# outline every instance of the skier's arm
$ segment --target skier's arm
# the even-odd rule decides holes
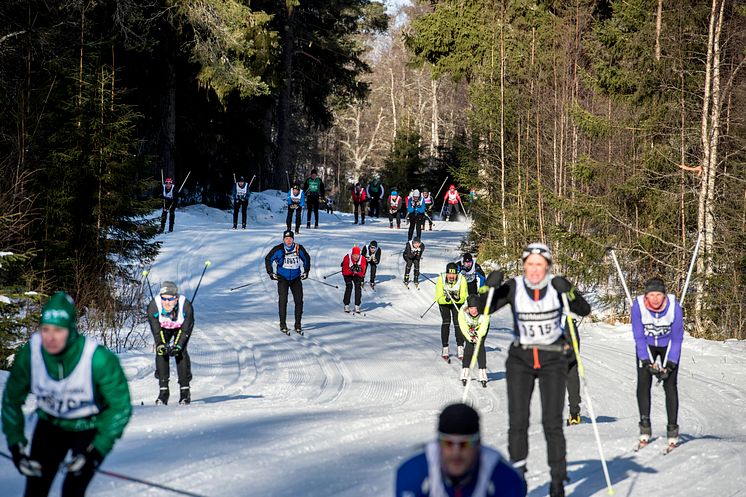
[[[637,299],[634,299],[631,311],[631,324],[636,347],[636,351],[638,359],[643,360],[648,360],[652,361],[647,344],[641,317],[641,313]]]
[[[458,316],[458,320],[459,328],[463,336],[466,340],[470,342],[472,341],[472,337],[469,332],[469,326],[466,320],[466,318],[462,308],[459,309]]]
[[[447,296],[446,297],[443,281],[443,277],[439,276],[436,281],[435,300],[440,304],[444,304],[448,302],[446,302]]]
[[[152,334],[154,339],[154,343],[156,346],[164,342],[161,336],[161,328],[158,313],[158,309],[154,299],[148,304],[147,313],[148,320]]]
[[[17,444],[27,445],[27,440],[24,433],[25,421],[22,407],[31,389],[31,379],[30,362],[31,350],[28,342],[16,353],[13,365],[6,383],[2,399],[2,430],[9,448]]]
[[[276,253],[279,247],[277,246],[273,248],[272,248],[266,256],[265,259],[265,268],[267,273],[271,275],[275,272],[275,271],[272,265],[273,260]]]
[[[683,311],[677,300],[675,303],[674,316],[674,320],[672,324],[672,332],[670,345],[670,349],[668,355],[668,361],[678,364],[680,360],[681,350],[684,336],[683,319]]]
[[[301,208],[305,207],[305,191],[301,191],[300,196],[300,206]]]
[[[569,306],[571,311],[579,316],[587,316],[590,314],[591,310],[590,304],[586,301],[580,291],[574,286],[568,294]]]
[[[94,386],[97,397],[101,397],[102,411],[95,417],[96,435],[91,443],[103,456],[110,452],[116,440],[120,438],[130,419],[132,411],[130,394],[126,378],[116,355],[103,346],[98,346],[92,359]]]
[[[381,259],[381,251],[380,247],[379,247],[375,254],[374,259],[375,264],[379,264]]]
[[[307,274],[311,271],[311,260],[310,256],[303,246],[299,244],[299,252],[301,259],[303,263],[304,273]]]
[[[360,260],[360,264],[361,270],[359,274],[359,276],[360,276],[364,277],[367,269],[367,260],[363,257],[361,257]]]
[[[490,309],[490,314],[495,312],[513,301],[515,290],[515,280],[511,279],[495,289],[495,291]],[[480,310],[482,310],[486,304],[488,295],[487,293],[480,294]]]
[[[320,197],[325,197],[325,190],[323,181],[320,178],[319,181],[319,193]]]
[[[305,193],[308,190],[309,186],[309,182],[308,177],[304,182],[302,189]]]
[[[468,296],[468,284],[466,280],[462,275],[461,278],[461,284],[459,290],[460,290],[459,295],[459,299],[458,303],[464,303],[466,300]]]
[[[177,335],[177,339],[174,344],[174,346],[179,346],[183,350],[186,346],[193,330],[194,324],[194,314],[193,307],[190,301],[185,300],[183,312],[185,319],[180,330]]]

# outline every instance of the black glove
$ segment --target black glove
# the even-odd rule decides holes
[[[42,468],[39,462],[31,459],[25,454],[23,446],[19,443],[10,447],[9,449],[11,453],[13,462],[17,469],[22,475],[30,477],[42,477]]]
[[[167,345],[165,344],[159,344],[156,348],[156,352],[158,356],[165,356],[169,354],[169,349]]]
[[[552,280],[551,284],[555,289],[558,293],[568,293],[571,291],[572,287],[571,283],[565,278],[561,276],[555,276]]]
[[[181,354],[183,350],[182,346],[178,344],[175,344],[169,351],[169,355],[173,357]]]
[[[669,371],[669,372],[673,372],[677,367],[677,364],[672,362],[673,361],[667,361],[665,367],[665,369]]]
[[[351,266],[351,271],[354,273],[359,273],[361,270],[361,266],[356,264]]]
[[[659,373],[659,372],[657,368],[650,360],[646,359],[645,359],[641,361],[642,365],[642,367],[648,370],[651,374],[656,375]]]
[[[497,270],[490,273],[487,277],[485,283],[488,287],[495,288],[501,286],[503,279],[503,273],[501,270]]]
[[[275,280],[276,282],[277,278],[277,274],[275,273],[268,273],[271,280]]]
[[[301,280],[305,280],[309,277],[309,273],[307,272],[301,274]]]
[[[67,472],[77,476],[81,474],[92,473],[100,465],[104,458],[104,456],[94,447],[91,444],[85,451],[85,452],[75,455],[70,462],[66,465]]]
[[[659,381],[664,381],[668,379],[672,372],[676,369],[677,365],[671,361],[667,361],[665,368],[658,371],[658,377]]]

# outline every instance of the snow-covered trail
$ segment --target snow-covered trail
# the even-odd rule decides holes
[[[457,360],[449,365],[440,359],[440,318],[436,306],[421,320],[420,316],[432,301],[434,286],[423,278],[419,290],[405,288],[401,281],[406,230],[389,230],[387,220],[367,220],[366,226],[353,226],[350,215],[321,215],[321,229],[302,230],[296,240],[305,246],[312,258],[311,277],[341,286],[338,290],[310,280],[304,283],[304,337],[279,333],[276,285],[264,272],[264,255],[279,242],[284,225],[281,199],[271,194],[253,195],[248,230],[230,231],[230,214],[198,205],[178,211],[175,232],[163,236],[164,248],[150,271],[153,284],[170,278],[191,298],[206,259],[212,261],[195,301],[196,325],[189,347],[194,375],[191,407],[175,405],[178,388],[172,366],[172,406],[153,406],[157,391],[152,350],[127,353],[121,357],[130,382],[135,414],[124,436],[104,463],[104,468],[209,496],[391,496],[395,468],[415,447],[433,436],[437,413],[445,404],[462,399]],[[746,409],[746,343],[722,344],[686,338],[680,376],[682,448],[662,457],[663,438],[637,454],[631,451],[638,431],[632,334],[626,327],[585,324],[581,327],[583,356],[611,477],[620,496],[660,493],[681,496],[746,496]],[[509,311],[502,311],[493,318],[487,345],[490,382],[485,390],[474,383],[469,395],[482,414],[483,441],[507,453],[507,423],[504,362],[511,337]],[[343,281],[339,275],[321,279],[334,271],[354,243],[362,244],[376,238],[383,251],[376,291],[363,291],[363,317],[342,313]],[[605,484],[586,408],[583,424],[566,429],[570,482],[567,495],[605,495]],[[436,231],[422,233],[426,247],[422,272],[433,278],[454,258],[467,226],[461,223],[436,223]],[[530,434],[529,496],[547,495],[548,469],[537,394]],[[97,476],[88,493],[96,496],[167,495],[140,485]],[[23,482],[10,463],[0,464],[1,495],[20,495]],[[654,386],[653,433],[664,436],[665,424],[662,389]],[[253,285],[232,292],[228,289],[249,282]]]

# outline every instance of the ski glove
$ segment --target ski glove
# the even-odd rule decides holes
[[[268,273],[271,280],[275,280],[276,282],[277,278],[277,274],[275,273]]]
[[[357,273],[361,272],[361,266],[356,264],[351,266],[351,270],[353,273]]]
[[[572,291],[572,286],[569,281],[565,278],[561,276],[555,276],[552,280],[551,284],[555,289],[559,293],[564,293],[568,294]]]
[[[660,372],[658,370],[656,367],[650,360],[646,359],[645,359],[641,361],[642,367],[648,370],[651,374],[656,375]]]
[[[19,472],[23,475],[29,477],[42,477],[42,468],[39,462],[31,459],[25,454],[23,445],[19,443],[14,445],[9,448],[11,453],[13,462]]]
[[[94,472],[104,459],[104,456],[94,447],[91,444],[84,452],[76,455],[73,458],[66,466],[67,472],[77,476],[83,474]]]
[[[158,356],[163,356],[168,355],[169,350],[167,345],[165,344],[159,344],[156,348],[156,352]]]
[[[174,356],[180,355],[182,352],[182,346],[178,344],[177,344],[169,350],[169,355],[173,357]]]
[[[501,286],[503,279],[503,273],[501,270],[497,270],[490,273],[487,277],[485,282],[486,286],[494,288]]]
[[[309,276],[308,272],[306,272],[301,274],[301,280],[306,280]]]

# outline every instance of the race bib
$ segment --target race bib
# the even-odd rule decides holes
[[[299,269],[301,262],[299,255],[294,251],[289,253],[285,253],[284,257],[283,268],[288,269]]]

